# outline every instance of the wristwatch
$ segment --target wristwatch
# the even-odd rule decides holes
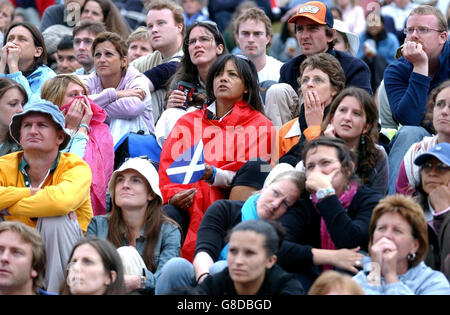
[[[319,201],[320,200],[330,195],[335,194],[335,191],[333,187],[329,187],[327,188],[322,188],[318,190],[317,189],[316,196]]]

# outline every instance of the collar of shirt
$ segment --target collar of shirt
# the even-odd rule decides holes
[[[24,178],[24,182],[26,187],[31,187],[30,184],[29,177],[26,171],[26,169],[29,165],[27,161],[25,159],[23,154],[19,166],[19,170],[22,174]],[[40,188],[47,178],[49,174],[55,170],[58,165],[60,157],[60,152],[58,152],[57,158],[48,171],[48,172],[43,181],[40,183],[39,188]]]

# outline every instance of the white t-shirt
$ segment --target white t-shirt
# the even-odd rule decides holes
[[[272,57],[267,55],[266,58],[266,63],[263,69],[261,69],[258,73],[258,78],[260,83],[261,83],[265,81],[270,80],[277,82],[279,81],[280,75],[280,68],[282,67],[283,63],[280,61]]]

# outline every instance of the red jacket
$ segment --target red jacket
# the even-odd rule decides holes
[[[162,150],[159,169],[160,187],[165,203],[177,192],[193,188],[197,190],[193,204],[189,209],[190,217],[190,225],[182,249],[182,256],[191,261],[193,260],[197,231],[204,213],[215,200],[228,198],[228,189],[213,186],[202,180],[192,184],[180,184],[172,183],[167,175],[166,170],[179,155],[202,139],[204,147],[204,162],[223,170],[237,171],[249,158],[258,157],[270,161],[272,142],[276,133],[270,120],[261,113],[253,109],[244,101],[238,101],[235,105],[232,112],[226,116],[221,121],[207,119],[207,108],[186,114],[179,119],[166,140]]]

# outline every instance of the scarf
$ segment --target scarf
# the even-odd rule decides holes
[[[358,190],[358,186],[355,182],[351,182],[347,190],[342,193],[342,194],[338,196],[339,201],[345,210],[347,211],[352,201]],[[332,250],[336,249],[335,245],[331,238],[326,226],[326,223],[323,217],[321,217],[320,236],[321,234],[321,248],[324,249],[332,249]],[[319,201],[314,193],[312,199],[313,204],[317,212],[317,204]],[[332,267],[328,265],[324,265],[323,268],[325,270],[332,269]]]
[[[246,202],[243,205],[241,209],[241,222],[247,220],[258,219],[258,216],[256,208],[257,200],[259,199],[260,195],[259,193],[248,198]],[[222,250],[219,256],[219,260],[226,260],[229,246],[229,243],[227,243]]]

